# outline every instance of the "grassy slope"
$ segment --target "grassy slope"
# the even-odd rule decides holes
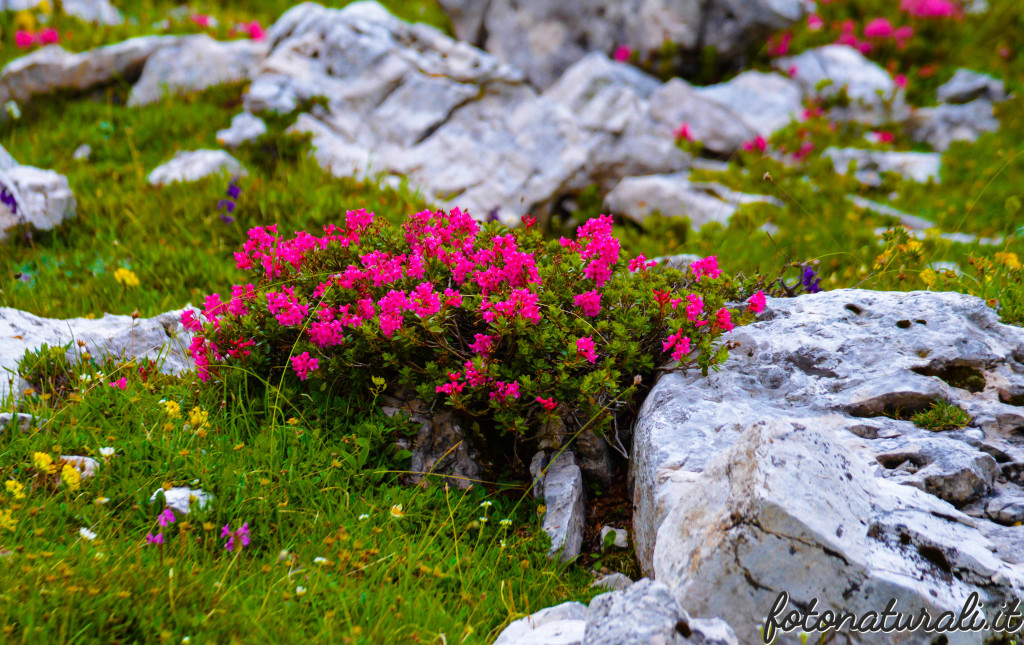
[[[0,480],[25,484],[27,499],[0,488],[0,545],[10,551],[0,572],[0,640],[95,642],[228,642],[241,640],[388,642],[400,640],[481,642],[520,613],[573,598],[586,600],[588,576],[579,569],[556,570],[543,557],[545,536],[537,530],[536,506],[519,490],[477,485],[470,494],[398,487],[394,471],[407,467],[408,457],[389,448],[406,427],[372,412],[368,391],[303,394],[200,388],[187,379],[140,379],[134,366],[85,366],[86,371],[131,373],[126,391],[85,383],[70,400],[31,398],[22,406],[51,420],[43,429],[0,434]],[[279,222],[284,230],[317,228],[346,210],[365,206],[394,221],[425,205],[415,194],[327,177],[290,142],[274,137],[285,158],[273,162],[273,145],[236,154],[250,169],[233,225],[221,222],[215,209],[226,187],[224,178],[155,190],[144,181],[148,171],[180,149],[216,146],[214,135],[239,110],[240,87],[221,88],[139,109],[123,108],[126,86],[23,105],[23,119],[0,126],[0,141],[19,161],[67,174],[79,202],[78,218],[55,232],[11,241],[0,247],[0,303],[51,316],[99,315],[105,311],[151,315],[224,290],[238,277],[231,256],[251,225]],[[930,239],[875,266],[883,249],[869,231],[892,222],[852,210],[843,195],[858,190],[850,179],[838,178],[817,154],[828,145],[863,143],[861,128],[832,131],[814,121],[779,134],[771,145],[798,148],[801,127],[811,133],[817,148],[805,165],[793,167],[743,154],[720,180],[738,188],[778,196],[787,206],[745,208],[727,227],[713,226],[692,233],[678,217],[654,220],[645,232],[624,223],[618,229],[626,255],[685,252],[718,253],[726,270],[774,273],[791,261],[817,259],[827,287],[921,288],[927,262],[992,257],[999,251],[1024,252],[1017,237],[998,249],[971,248]],[[1016,229],[1012,198],[1020,195],[1022,108],[1017,98],[1002,110],[1003,129],[971,146],[956,146],[945,155],[941,186],[917,186],[896,181],[865,195],[894,205],[936,220],[945,230],[1007,235]],[[1009,0],[993,0],[994,17],[952,24],[898,55],[911,79],[911,101],[920,104],[960,65],[994,73],[1020,94],[1021,57],[1004,58],[995,52],[1019,29],[1024,11]],[[218,496],[209,509],[167,529],[165,549],[146,546],[145,534],[159,529],[148,495],[163,484],[187,485],[193,482]],[[31,453],[96,455],[103,445],[118,451],[96,478],[74,493],[33,476]],[[56,17],[60,31],[73,31],[68,48],[80,49],[151,31],[172,4],[147,2],[124,6],[139,24],[97,29]],[[989,276],[933,283],[1000,299],[1006,314],[1020,301],[1018,274],[1003,260]],[[227,19],[272,21],[289,2],[235,2],[228,13],[212,5],[196,7],[221,19],[220,37],[227,37]],[[828,21],[896,14],[889,2],[827,4]],[[166,413],[160,398],[210,412],[202,433]],[[253,543],[240,553],[224,551],[219,527],[249,522]],[[391,7],[400,15],[446,26],[435,4],[415,1]],[[13,57],[13,15],[0,16],[2,61]],[[130,268],[141,279],[138,288],[123,287],[112,276],[118,267]],[[819,44],[824,35],[796,29],[796,48]],[[70,155],[83,142],[93,146],[93,161],[76,163]],[[756,228],[768,219],[781,229],[770,239]],[[601,211],[583,198],[577,221]],[[934,60],[939,68],[923,80],[914,71]],[[174,33],[199,30],[187,21],[170,26]],[[99,534],[95,543],[78,537],[81,526]],[[388,509],[402,503],[406,516],[394,519]],[[496,521],[506,516],[514,521],[506,531]],[[279,563],[282,549],[298,558]],[[482,525],[483,501],[493,502]],[[895,147],[913,147],[898,135]]]

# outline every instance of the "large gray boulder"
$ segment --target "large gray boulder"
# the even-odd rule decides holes
[[[183,37],[179,43],[164,47],[149,57],[138,80],[133,87],[128,100],[128,106],[144,105],[158,101],[167,93],[184,93],[202,90],[215,85],[246,80],[250,77],[250,70],[266,56],[268,48],[264,42],[251,40],[217,41],[204,33]]]
[[[247,111],[290,112],[313,97],[325,97],[327,106],[299,116],[291,131],[311,133],[317,162],[335,175],[402,176],[440,206],[462,208],[482,220],[493,212],[508,223],[527,213],[542,217],[561,200],[597,183],[606,192],[624,176],[683,170],[689,159],[674,144],[670,126],[653,118],[646,103],[659,81],[627,65],[613,62],[599,53],[578,62],[556,86],[541,94],[527,84],[519,71],[467,43],[455,41],[427,25],[403,23],[374,2],[357,2],[338,11],[307,2],[288,11],[268,32],[271,52],[258,68],[244,99]]]
[[[965,104],[943,104],[933,107],[917,109],[909,118],[906,125],[908,132],[913,140],[931,145],[936,151],[945,151],[956,141],[974,142],[982,133],[998,131],[1000,124],[995,115],[994,105],[988,99],[980,98]]]
[[[898,293],[840,290],[788,299],[771,299],[757,322],[732,333],[733,352],[721,371],[704,378],[698,372],[669,372],[660,379],[641,408],[634,435],[631,473],[634,486],[634,540],[643,570],[671,588],[675,599],[691,613],[725,618],[743,642],[758,642],[757,627],[782,591],[790,593],[791,607],[804,607],[815,597],[819,611],[879,612],[894,597],[901,612],[958,612],[973,592],[990,608],[1024,593],[1024,497],[1024,452],[1016,435],[1024,420],[1024,329],[1003,325],[981,299],[954,293]],[[972,420],[965,429],[933,430],[917,427],[907,416],[941,401],[961,406]],[[843,634],[846,643],[926,643],[928,634]],[[950,643],[981,643],[983,634],[947,634]],[[793,632],[782,637],[782,643],[800,642]]]
[[[133,80],[139,76],[145,63],[152,54],[163,47],[178,44],[179,36],[144,36],[79,53],[70,53],[58,45],[50,45],[12,61],[0,69],[0,104],[10,100],[22,102],[35,96],[62,90],[84,90],[120,79]]]
[[[18,374],[18,365],[27,350],[37,351],[44,343],[51,347],[72,344],[66,353],[69,361],[76,363],[85,351],[97,359],[107,357],[132,359],[147,358],[158,362],[163,373],[174,374],[193,368],[188,350],[193,337],[180,323],[181,311],[172,311],[147,319],[134,319],[130,316],[107,314],[100,318],[49,319],[11,308],[0,308],[0,399],[12,392],[17,398],[28,386]]]
[[[589,53],[597,51],[609,55],[619,46],[628,47],[642,59],[650,59],[658,54],[666,41],[679,45],[684,53],[698,52],[708,47],[715,49],[720,60],[728,61],[745,53],[748,46],[776,30],[784,28],[803,17],[805,6],[800,0],[641,0],[577,2],[562,2],[546,0],[441,0],[441,4],[450,15],[457,38],[480,47],[524,71],[532,84],[539,88],[549,87],[570,67]]]
[[[1004,82],[989,75],[962,68],[956,71],[951,79],[938,88],[936,92],[937,99],[942,103],[957,104],[967,103],[979,99],[985,99],[992,102],[1000,102],[1007,99]]]

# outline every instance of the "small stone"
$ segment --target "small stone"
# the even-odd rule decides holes
[[[193,151],[178,151],[172,159],[154,169],[149,175],[148,180],[151,185],[162,186],[177,182],[193,182],[208,176],[220,173],[228,175],[239,175],[244,176],[248,174],[245,168],[233,157],[225,151],[202,149]]]
[[[607,541],[606,538],[609,534],[614,534],[611,546],[621,549],[628,549],[628,532],[624,529],[620,529],[607,526],[603,526],[600,531],[601,547],[603,552],[606,548]]]
[[[218,131],[216,135],[218,143],[231,148],[235,148],[245,143],[256,139],[267,132],[267,126],[263,120],[248,112],[241,112],[233,117],[229,128]]]
[[[163,493],[166,507],[182,515],[187,515],[190,511],[191,506],[193,499],[196,503],[198,508],[203,509],[212,499],[212,495],[199,489],[192,489],[188,487],[176,487],[166,490],[159,488],[152,494],[150,501],[151,503],[156,501],[160,493]]]
[[[91,146],[87,144],[83,144],[74,151],[72,156],[74,160],[79,161],[87,161],[90,159],[92,152]]]
[[[616,591],[625,589],[634,583],[627,575],[618,572],[603,576],[591,583],[590,588],[601,588],[610,591]]]

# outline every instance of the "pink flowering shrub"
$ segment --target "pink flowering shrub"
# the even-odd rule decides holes
[[[303,231],[286,237],[273,226],[253,228],[235,262],[250,274],[245,284],[234,286],[226,302],[217,293],[206,298],[202,312],[186,311],[181,319],[187,328],[198,331],[190,349],[201,379],[224,378],[247,371],[272,381],[287,378],[295,387],[352,389],[379,377],[427,402],[449,406],[467,416],[489,418],[502,430],[523,433],[541,428],[555,417],[581,425],[595,416],[598,432],[610,422],[612,410],[631,401],[636,374],[649,383],[654,368],[671,361],[706,372],[727,356],[718,340],[764,302],[762,298],[727,309],[724,301],[732,286],[714,256],[696,262],[684,272],[640,258],[623,258],[608,215],[589,220],[578,228],[575,238],[546,241],[535,227],[510,230],[497,223],[481,225],[464,212],[416,212],[398,228],[363,210],[348,212],[342,224],[326,226],[319,237]]]

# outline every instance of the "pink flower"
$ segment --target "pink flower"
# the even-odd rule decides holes
[[[191,21],[200,26],[207,29],[210,25],[210,16],[203,14],[193,14],[191,17]]]
[[[671,355],[674,360],[680,360],[691,351],[691,338],[683,336],[683,332],[681,328],[677,333],[670,336],[663,342],[663,352],[668,352],[670,349],[675,348]]]
[[[235,545],[236,537],[240,542],[243,547],[248,546],[250,542],[250,535],[247,523],[245,523],[233,533],[230,528],[230,524],[225,524],[221,533],[221,538],[228,538],[225,546],[225,550],[232,551]]]
[[[882,39],[887,39],[894,36],[894,29],[892,23],[886,18],[880,17],[872,20],[867,23],[864,28],[864,35],[867,38]]]
[[[527,214],[522,217],[523,225],[524,223],[524,228],[528,229],[532,227],[536,224],[536,218],[533,217]]]
[[[690,266],[691,271],[699,282],[705,275],[713,279],[719,277],[722,273],[718,266],[717,260],[717,256],[713,255],[693,262]]]
[[[620,45],[614,50],[613,55],[613,59],[620,62],[625,62],[629,60],[632,54],[631,48],[625,45]]]
[[[164,544],[164,536],[161,532],[155,535],[148,533],[146,537],[147,544]]]
[[[684,121],[677,129],[673,131],[674,138],[678,141],[682,140],[689,141],[693,141],[693,138],[689,128],[689,124]]]
[[[635,272],[638,270],[645,272],[647,268],[655,266],[658,262],[654,261],[647,262],[645,256],[641,254],[629,262],[628,268],[631,272]]]
[[[756,150],[761,153],[765,153],[767,146],[767,141],[762,135],[758,135],[755,139],[743,143],[743,149],[747,151],[752,151]]]
[[[108,384],[109,386],[119,388],[117,389],[125,390],[127,384],[126,377],[122,376],[121,378],[116,381],[112,382]]]
[[[311,358],[307,351],[302,354],[291,358],[292,367],[296,372],[300,380],[307,380],[310,371],[315,371],[318,367],[318,358]]]
[[[902,88],[907,88],[907,78],[904,74],[900,74],[894,77],[894,81],[897,87]]]
[[[197,333],[202,331],[202,327],[200,322],[196,316],[196,312],[190,309],[186,309],[181,313],[180,321],[184,328],[189,331]]]
[[[959,15],[956,5],[948,0],[901,0],[900,9],[915,17],[922,18],[941,18],[954,17]]]
[[[688,302],[685,311],[688,321],[692,322],[696,322],[704,310],[704,304],[702,298],[696,294],[689,294],[687,297]]]
[[[910,26],[902,26],[895,29],[893,33],[893,37],[896,41],[899,48],[903,49],[908,41],[912,39],[914,34],[914,29]]]
[[[468,348],[475,353],[484,354],[489,353],[493,348],[494,344],[498,337],[484,334],[475,334],[473,343]]]
[[[176,518],[174,512],[169,508],[165,508],[163,512],[158,516],[158,522],[161,527],[165,527],[172,523],[174,523]]]
[[[596,356],[595,346],[592,337],[581,337],[576,342],[577,353],[585,358],[592,364],[596,362]]]
[[[766,308],[766,298],[763,291],[759,290],[748,299],[748,309],[753,313],[760,313]]]
[[[789,51],[790,44],[793,37],[792,33],[786,32],[778,36],[770,39],[768,45],[768,56],[775,57],[785,56]]]
[[[45,28],[40,31],[37,36],[40,43],[44,45],[58,43],[60,40],[60,36],[56,29],[52,28]]]
[[[30,32],[22,30],[17,30],[15,36],[15,44],[18,49],[27,49],[32,47],[37,41],[37,37]]]
[[[590,317],[597,316],[600,311],[601,307],[600,301],[601,295],[598,290],[594,290],[574,296],[574,304],[583,309],[584,315]]]
[[[541,404],[546,411],[551,411],[555,409],[558,405],[553,399],[553,397],[551,397],[544,399],[537,395],[536,401]]]
[[[253,21],[245,26],[251,39],[260,41],[265,39],[265,30],[263,29],[258,21]]]
[[[821,30],[824,26],[824,21],[818,14],[814,13],[808,16],[807,21],[807,28],[811,31],[817,31]]]
[[[880,143],[892,143],[894,140],[894,135],[892,132],[884,131],[879,131],[871,133],[875,140]]]
[[[730,331],[734,328],[734,324],[731,321],[730,313],[726,308],[721,308],[716,313],[715,327],[724,331]]]
[[[517,399],[520,395],[518,382],[506,383],[502,381],[494,381],[495,391],[490,393],[490,400],[499,400],[506,402],[512,399]]]

